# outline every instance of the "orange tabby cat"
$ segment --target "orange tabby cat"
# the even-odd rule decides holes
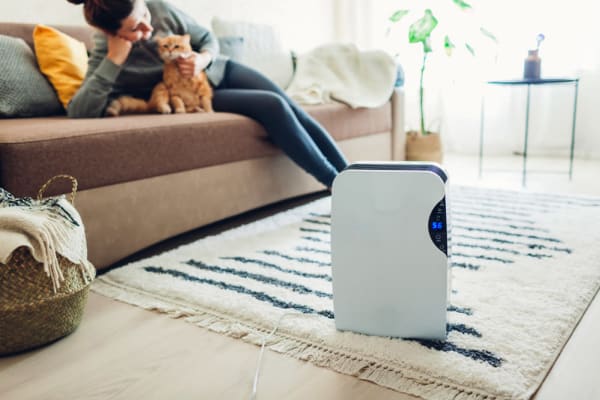
[[[177,66],[177,57],[188,57],[192,52],[189,34],[184,35],[173,35],[163,38],[157,39],[159,53],[165,64],[163,75],[163,81],[154,88],[150,103],[155,110],[161,113],[169,113],[173,110],[176,113],[195,112],[200,111],[213,112],[211,100],[213,95],[212,89],[204,71],[191,78],[183,78]]]
[[[163,74],[163,82],[156,85],[148,102],[129,96],[122,96],[112,101],[106,111],[107,115],[114,116],[133,113],[157,112],[165,114],[173,112],[177,113],[196,112],[213,112],[212,101],[213,92],[204,71],[190,78],[186,78],[182,76],[177,65],[177,57],[188,57],[192,52],[190,41],[190,35],[185,35],[173,35],[157,39],[159,55],[165,63]]]

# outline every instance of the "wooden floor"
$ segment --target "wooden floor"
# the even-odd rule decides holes
[[[199,328],[179,320],[114,301],[91,293],[83,322],[77,331],[64,339],[43,348],[11,357],[0,358],[0,400],[30,399],[242,399],[249,399],[258,355],[258,347]],[[267,351],[264,356],[257,399],[415,399],[413,397],[272,352]],[[596,296],[536,396],[536,400],[565,399],[600,399],[600,382],[597,372],[600,366],[600,296]],[[496,166],[516,168],[514,173],[484,173],[482,181],[478,179],[476,157],[447,156],[445,164],[454,183],[519,189],[521,184],[518,158],[490,159]],[[567,175],[531,174],[527,188],[532,190],[600,195],[600,186],[597,182],[600,171],[600,161],[576,161],[573,181],[569,183]],[[165,249],[254,220],[315,198],[311,196],[218,224],[172,240],[130,259],[134,260]],[[539,160],[539,168],[553,168],[563,160]]]

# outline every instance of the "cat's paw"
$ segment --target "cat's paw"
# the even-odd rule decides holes
[[[185,107],[179,107],[175,108],[174,112],[177,114],[181,114],[186,113],[186,111]]]
[[[109,105],[106,110],[106,115],[111,117],[115,117],[120,115],[121,111],[121,104],[119,101],[115,99]]]
[[[157,108],[157,112],[163,114],[170,114],[172,111],[170,105],[166,104],[160,104],[155,108]]]

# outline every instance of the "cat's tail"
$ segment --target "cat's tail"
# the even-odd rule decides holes
[[[109,105],[106,110],[106,115],[115,117],[120,115],[131,114],[148,113],[150,110],[148,103],[144,100],[136,98],[129,96],[120,96],[120,97],[112,101]]]

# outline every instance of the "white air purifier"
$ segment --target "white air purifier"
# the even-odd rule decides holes
[[[450,246],[447,173],[438,164],[419,162],[363,162],[353,164],[339,174],[333,183],[331,241],[333,296],[336,329],[381,336],[428,339],[446,339],[446,317],[450,288],[450,271],[449,264]]]

